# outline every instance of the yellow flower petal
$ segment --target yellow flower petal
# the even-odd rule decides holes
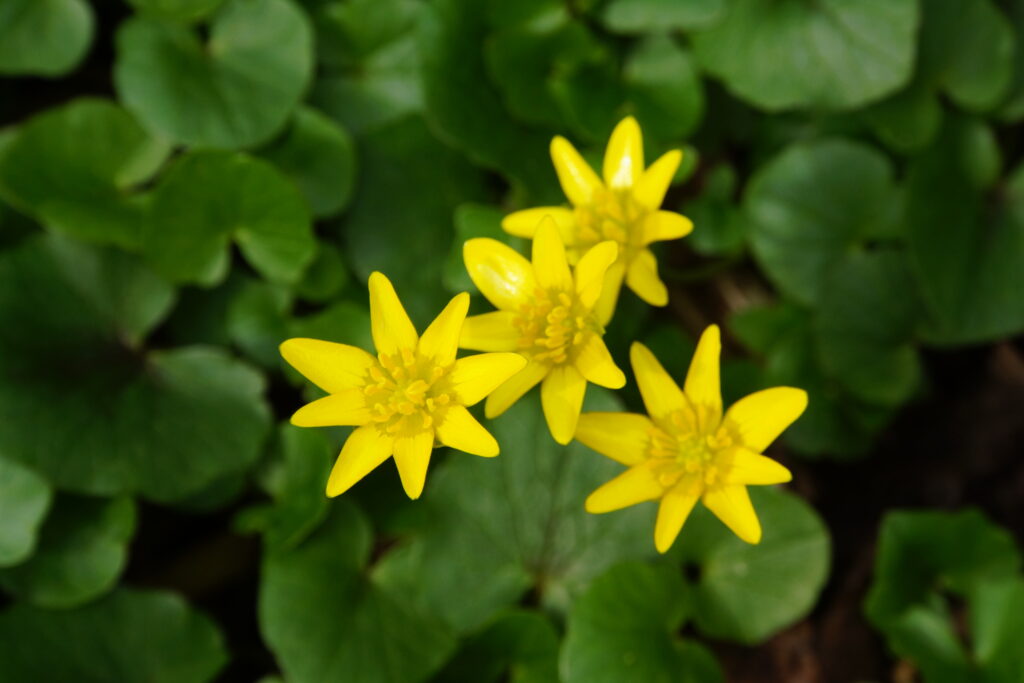
[[[789,387],[774,387],[751,394],[739,400],[727,410],[723,423],[738,436],[742,444],[754,452],[762,452],[791,424],[804,412],[808,401],[806,392],[800,389]]]
[[[688,235],[693,229],[693,223],[689,218],[677,213],[666,211],[656,211],[647,215],[643,227],[643,240],[644,246],[653,242],[678,239]]]
[[[760,524],[749,497],[746,487],[741,485],[727,485],[711,489],[705,492],[702,499],[703,503],[727,526],[742,540],[748,543],[757,544],[761,541],[762,532]]]
[[[646,461],[650,433],[654,425],[647,416],[629,413],[589,412],[581,414],[577,427],[575,438],[588,447],[629,467]]]
[[[521,210],[508,215],[502,221],[502,227],[507,233],[528,239],[533,238],[542,219],[546,216],[550,216],[558,227],[560,236],[565,244],[571,244],[573,240],[574,215],[572,210],[564,207],[547,206]]]
[[[440,442],[449,447],[475,455],[485,457],[493,457],[499,455],[499,445],[492,435],[463,407],[457,405],[447,409],[444,420],[437,426],[437,437]]]
[[[645,405],[650,416],[660,419],[675,411],[689,410],[689,404],[683,393],[649,349],[639,342],[633,342],[630,351],[631,365]]]
[[[521,303],[529,302],[536,289],[533,267],[523,256],[505,244],[489,238],[475,238],[465,242],[463,248],[464,261],[469,275],[482,294],[498,309],[515,311]]]
[[[634,117],[630,116],[622,120],[615,128],[609,140],[604,158],[603,169],[604,181],[608,187],[619,189],[632,187],[638,182],[644,171],[644,160],[641,129]]]
[[[688,371],[684,387],[684,392],[697,413],[703,427],[717,427],[722,415],[722,405],[719,362],[721,349],[720,332],[717,325],[711,325],[702,333]]]
[[[511,377],[488,395],[485,405],[485,415],[489,420],[504,413],[513,404],[543,379],[548,372],[549,366],[539,363],[529,362],[523,369]]]
[[[527,363],[525,357],[516,353],[485,353],[462,358],[456,361],[451,376],[452,385],[462,404],[468,406],[476,404],[502,384],[525,367]]]
[[[684,480],[677,484],[665,494],[660,503],[655,528],[655,544],[659,553],[665,553],[671,547],[700,496],[700,485],[694,480]]]
[[[635,200],[644,206],[652,210],[658,209],[661,205],[677,169],[682,159],[682,153],[678,150],[673,150],[664,154],[645,171],[634,187],[633,194]]]
[[[553,368],[544,379],[541,389],[541,395],[543,411],[553,438],[559,443],[565,445],[571,441],[576,430],[586,390],[586,381],[576,368],[570,365],[561,365]]]
[[[642,299],[649,304],[655,306],[665,306],[668,302],[668,293],[664,284],[658,276],[656,256],[648,249],[644,249],[637,254],[629,265],[626,276],[626,281],[629,287]]]
[[[598,300],[594,308],[599,323],[603,326],[607,326],[612,319],[625,275],[625,265],[621,262],[615,262],[607,270]]]
[[[369,279],[371,330],[375,346],[379,353],[393,354],[404,348],[412,350],[416,348],[418,337],[415,329],[399,299],[389,279],[380,272],[373,272]]]
[[[545,217],[539,225],[532,244],[532,262],[537,283],[545,289],[553,288],[562,291],[573,292],[573,281],[564,246],[556,225],[550,217]]]
[[[435,436],[433,430],[426,430],[411,436],[397,437],[394,441],[394,457],[404,489],[409,498],[414,500],[419,498],[422,493],[433,447]]]
[[[455,296],[444,309],[427,328],[419,341],[418,351],[421,356],[431,358],[439,365],[448,365],[455,360],[461,332],[469,305],[469,295],[463,292]]]
[[[371,415],[366,405],[364,393],[359,389],[349,389],[342,392],[330,395],[315,401],[304,406],[294,413],[291,419],[293,425],[301,427],[339,426],[357,426],[365,424],[371,421]]]
[[[483,351],[516,351],[519,347],[518,342],[521,335],[513,323],[517,314],[507,311],[493,311],[493,312],[467,317],[463,324],[459,344],[461,348]]]
[[[375,362],[374,357],[362,349],[348,345],[306,338],[294,338],[287,340],[280,345],[280,352],[283,358],[300,373],[328,393],[339,393],[349,389],[361,386],[369,367]]]
[[[753,485],[771,485],[789,482],[792,478],[790,471],[784,466],[772,459],[740,447],[731,454],[732,459],[730,467],[727,471],[725,478],[726,484]]]
[[[615,261],[619,253],[618,245],[612,241],[604,241],[589,249],[586,254],[582,256],[575,268],[574,276],[577,295],[583,306],[590,309],[594,308],[605,284],[605,276],[609,268]]]
[[[345,492],[379,465],[392,455],[393,447],[393,438],[382,435],[375,425],[366,425],[354,430],[347,439],[330,474],[326,492],[329,497],[335,497]]]
[[[589,203],[595,191],[603,187],[600,180],[594,171],[567,139],[557,135],[552,141],[550,148],[551,156],[562,188],[570,202],[575,205],[581,205]]]
[[[585,502],[586,512],[597,514],[614,511],[646,501],[658,499],[664,494],[664,489],[647,463],[632,467],[601,486],[588,496]]]
[[[588,381],[610,389],[620,389],[625,385],[626,379],[624,374],[615,363],[601,337],[593,335],[579,350],[575,365],[584,378]]]

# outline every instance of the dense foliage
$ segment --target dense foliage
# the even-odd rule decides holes
[[[722,681],[721,643],[756,646],[810,614],[828,579],[834,542],[823,519],[803,497],[783,488],[752,491],[765,533],[760,545],[745,545],[705,511],[695,511],[670,553],[659,558],[651,542],[653,506],[598,517],[583,510],[585,496],[623,469],[578,443],[561,446],[549,436],[535,392],[487,425],[503,449],[496,460],[438,454],[422,500],[407,501],[390,464],[335,501],[323,496],[329,470],[348,429],[301,430],[286,424],[291,412],[318,394],[280,360],[277,345],[287,337],[316,337],[370,348],[366,282],[372,270],[387,273],[420,330],[456,292],[475,291],[462,263],[462,244],[477,236],[525,245],[501,230],[501,217],[517,209],[564,202],[547,150],[553,135],[568,136],[596,166],[614,124],[631,113],[642,125],[649,158],[678,147],[686,153],[664,206],[693,218],[692,236],[657,246],[671,304],[653,309],[625,289],[605,341],[623,369],[632,340],[644,341],[677,379],[684,377],[700,329],[717,322],[724,330],[723,388],[727,401],[771,385],[804,387],[811,403],[772,454],[801,471],[873,457],[879,437],[909,406],[935,392],[926,353],[992,344],[1024,332],[1024,0],[0,0],[0,498],[0,681],[175,681],[281,679],[293,683]],[[891,653],[935,683],[1024,681],[1024,582],[1018,538],[976,511],[892,511],[883,521],[865,614]],[[591,387],[587,410],[643,410],[633,381],[619,394]]]

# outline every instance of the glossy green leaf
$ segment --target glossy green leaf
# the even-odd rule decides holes
[[[0,679],[18,681],[146,681],[154,683],[204,683],[212,680],[228,660],[223,638],[215,625],[205,616],[193,610],[178,596],[168,593],[122,589],[101,600],[75,610],[52,611],[18,604],[0,613]]]
[[[246,279],[233,296],[227,311],[227,331],[231,340],[259,365],[268,369],[277,367],[280,361],[279,345],[287,337],[288,313],[292,303],[291,296],[286,289],[263,281]]]
[[[617,561],[653,555],[653,510],[643,506],[606,515],[586,514],[582,504],[588,494],[621,471],[621,466],[577,443],[561,447],[548,435],[537,392],[532,392],[495,420],[485,423],[503,449],[499,457],[489,460],[457,452],[430,473],[423,504],[429,504],[430,524],[411,542],[387,557],[380,569],[382,578],[462,632],[478,628],[498,611],[513,604],[532,587],[546,606],[563,611],[590,579]],[[608,393],[591,386],[585,410],[622,410],[621,405]]]
[[[367,135],[362,152],[361,192],[355,198],[343,227],[346,253],[359,280],[365,283],[372,271],[381,271],[391,278],[403,303],[422,330],[449,300],[438,285],[453,235],[452,214],[456,205],[482,197],[484,174],[431,137],[424,124],[414,118],[402,122]]]
[[[0,418],[5,426],[0,432],[0,451],[37,469],[59,488],[96,495],[136,492],[155,500],[179,499],[220,477],[249,467],[257,456],[268,426],[268,410],[262,399],[264,380],[250,368],[217,349],[197,347],[152,352],[139,348],[137,340],[164,315],[171,301],[171,290],[133,260],[118,252],[102,252],[52,238],[31,240],[0,258]],[[93,279],[96,273],[117,273],[117,278]]]
[[[502,614],[480,631],[468,637],[454,657],[437,676],[431,679],[432,683],[496,683],[501,680],[510,683],[558,683],[558,665],[559,635],[552,623],[539,613],[516,608]]]
[[[75,68],[84,57],[92,41],[95,21],[89,4],[84,0],[5,0],[0,6],[0,75],[58,77]]]
[[[1024,329],[1024,300],[1016,294],[1024,287],[1024,168],[1018,168],[994,194],[988,188],[998,171],[997,147],[990,131],[981,122],[947,117],[947,124],[931,149],[914,163],[909,176],[908,201],[909,248],[920,286],[933,317],[927,334],[935,343],[968,343],[1001,337]]]
[[[921,369],[917,351],[911,342],[923,316],[923,308],[905,251],[891,249],[852,253],[834,268],[823,288],[817,320],[822,362],[827,371],[854,395],[867,402],[885,405],[898,405],[908,399],[920,381]]]
[[[1008,683],[1024,678],[1024,650],[1020,646],[1020,635],[1024,630],[1024,577],[1011,579],[978,583],[969,596],[970,607],[970,630],[973,636],[975,659],[991,681]]]
[[[674,29],[693,29],[706,28],[721,19],[727,7],[727,0],[689,0],[685,2],[677,2],[673,0],[611,0],[603,6],[601,18],[605,26],[611,31],[628,34],[639,33],[653,33]]]
[[[252,266],[268,279],[286,283],[296,283],[314,257],[316,247],[306,202],[295,186],[270,163],[239,153],[209,151],[192,153],[183,157],[167,172],[154,192],[150,219],[146,224],[143,239],[143,251],[159,271],[175,281],[209,285],[218,283],[225,277],[229,264],[228,246],[233,242]]]
[[[735,254],[746,244],[747,232],[744,213],[733,201],[738,181],[735,169],[727,165],[720,165],[709,169],[704,180],[704,187],[700,196],[682,206],[681,212],[691,219],[696,227],[687,239],[695,251],[704,255],[724,255]]]
[[[686,616],[685,587],[681,575],[665,564],[651,565],[624,563],[616,566],[596,579],[587,591],[574,602],[569,616],[566,641],[561,656],[562,679],[568,683],[612,683],[620,681],[645,681],[653,683],[720,683],[724,677],[713,655],[698,643],[680,638],[677,633]]]
[[[33,551],[37,542],[37,536],[52,499],[52,491],[45,479],[17,462],[0,456],[0,567],[15,565],[25,560]]]
[[[322,430],[297,428],[289,425],[282,425],[278,432],[278,447],[281,457],[272,467],[266,478],[265,486],[273,499],[272,505],[261,508],[253,521],[263,534],[267,548],[272,552],[287,550],[299,544],[312,533],[327,516],[329,500],[325,494],[326,483],[336,455]]]
[[[420,22],[419,30],[423,77],[423,91],[427,117],[446,142],[456,146],[477,163],[500,171],[526,189],[535,201],[559,201],[556,178],[547,153],[549,136],[522,126],[507,113],[498,93],[489,82],[480,42],[487,31],[486,4],[471,0],[442,0],[431,4]]]
[[[143,13],[151,14],[157,17],[175,20],[191,22],[205,18],[225,2],[225,0],[127,0],[127,2]]]
[[[761,0],[733,0],[721,21],[708,30],[696,35],[694,43],[698,61],[739,97],[763,109],[772,110],[803,108],[847,109],[863,105],[895,91],[909,81],[913,69],[919,6],[915,0],[863,0],[854,4],[841,0],[822,0],[812,3],[795,0],[768,2]]]
[[[302,280],[296,285],[295,292],[299,297],[308,301],[323,302],[332,300],[344,289],[349,280],[348,268],[340,251],[337,247],[325,242],[318,242],[315,259],[306,270]]]
[[[754,254],[770,279],[781,291],[800,303],[815,304],[821,299],[821,284],[854,244],[864,239],[889,219],[895,196],[892,167],[882,154],[862,144],[836,139],[792,146],[759,169],[746,188],[744,202]]]
[[[120,99],[145,127],[176,142],[203,147],[234,148],[254,146],[269,139],[283,127],[308,85],[313,65],[312,31],[304,14],[288,0],[228,0],[213,17],[206,42],[187,26],[140,16],[130,19],[118,29],[114,81]]]
[[[0,194],[4,199],[52,229],[79,239],[133,248],[139,244],[139,228],[144,219],[143,199],[132,190],[153,175],[171,151],[168,145],[147,135],[127,112],[114,103],[97,99],[80,99],[32,118],[13,136],[0,155]]]
[[[355,683],[416,683],[438,669],[456,645],[449,632],[433,619],[414,610],[411,596],[391,591],[376,578],[374,569],[367,569],[372,540],[369,522],[350,502],[333,502],[331,513],[324,525],[301,545],[289,552],[267,554],[264,559],[259,608],[260,628],[289,682],[297,683],[343,680]]]
[[[1006,645],[1019,635],[1003,631],[1015,617],[1006,608],[1023,598],[1011,582],[1020,584],[1021,557],[1012,537],[975,510],[956,513],[925,511],[890,512],[882,523],[873,584],[864,603],[870,621],[885,634],[891,648],[920,667],[928,681],[959,683],[982,680],[997,683],[1009,683],[1015,678],[999,676],[999,670],[1020,673],[1020,648]],[[947,596],[965,597],[972,627],[977,628],[973,654],[969,654],[954,625],[954,618]],[[993,603],[994,596],[1008,601],[999,605]]]
[[[354,144],[346,131],[331,119],[311,108],[301,107],[296,113],[290,126],[282,138],[267,148],[261,151],[261,155],[273,163],[294,181],[302,191],[314,215],[318,218],[330,217],[346,207],[350,199],[356,172],[356,161]]]
[[[645,135],[656,140],[678,140],[686,137],[694,131],[704,113],[704,98],[702,85],[695,65],[689,53],[670,37],[655,35],[641,41],[631,53],[624,64],[623,75],[628,101],[637,117]]]
[[[74,607],[92,600],[113,588],[126,564],[128,545],[135,528],[135,507],[130,498],[101,499],[67,496],[60,496],[41,529],[38,547],[29,560],[15,567],[0,570],[0,586],[22,599],[41,607],[52,608]]]
[[[701,506],[687,521],[674,547],[673,556],[695,567],[698,577],[689,587],[689,615],[703,634],[748,644],[759,643],[807,615],[815,604],[828,576],[830,561],[830,538],[824,523],[814,510],[799,497],[778,489],[751,487],[749,492],[763,529],[763,538],[758,545],[746,544]]]

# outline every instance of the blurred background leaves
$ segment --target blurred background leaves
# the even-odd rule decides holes
[[[1018,683],[1024,676],[1020,642],[1024,407],[1024,5],[1021,0],[516,0],[0,0],[0,680],[249,681],[280,674],[288,681],[695,681],[886,679],[893,670],[917,672],[928,682]],[[547,153],[552,135],[566,135],[594,162],[616,121],[637,116],[649,158],[675,147],[686,152],[665,204],[692,217],[697,229],[686,240],[659,246],[672,304],[654,311],[625,293],[606,340],[623,368],[631,341],[644,340],[676,376],[684,374],[696,333],[713,321],[726,328],[723,388],[728,399],[777,383],[808,389],[809,410],[772,451],[797,474],[791,490],[758,492],[766,538],[757,547],[742,545],[708,515],[696,512],[669,556],[654,558],[648,508],[588,517],[581,500],[618,468],[578,444],[560,448],[546,437],[535,395],[490,424],[504,451],[491,462],[440,451],[423,500],[410,504],[387,466],[337,502],[323,498],[324,481],[347,429],[300,430],[284,424],[291,411],[318,392],[281,363],[276,344],[293,335],[370,346],[365,280],[372,270],[385,271],[421,328],[456,291],[474,291],[461,263],[461,243],[482,235],[525,246],[499,229],[502,216],[515,209],[564,202]],[[642,409],[633,383],[616,396],[591,391],[590,409]]]

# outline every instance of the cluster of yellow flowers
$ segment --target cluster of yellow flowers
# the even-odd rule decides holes
[[[588,496],[585,509],[593,513],[609,512],[648,500],[660,500],[655,532],[655,547],[663,553],[671,546],[698,499],[742,539],[757,544],[762,532],[745,486],[789,482],[789,470],[760,453],[806,408],[806,392],[783,386],[753,393],[723,412],[719,374],[720,337],[715,325],[702,334],[682,390],[643,344],[633,343],[629,357],[648,413],[581,413],[587,382],[618,390],[627,382],[602,340],[624,282],[646,302],[663,307],[669,299],[649,244],[683,237],[693,229],[688,218],[659,209],[682,157],[672,150],[645,169],[640,128],[631,116],[616,126],[605,153],[602,181],[567,140],[556,136],[550,149],[559,180],[572,207],[539,207],[510,214],[502,224],[508,233],[532,239],[532,260],[494,239],[471,239],[464,244],[464,262],[475,285],[497,310],[467,318],[469,295],[457,294],[420,337],[387,278],[377,271],[369,278],[370,310],[376,356],[356,347],[312,339],[289,339],[280,346],[283,357],[329,395],[297,410],[291,422],[303,427],[354,425],[327,483],[327,496],[339,496],[392,455],[406,493],[413,500],[422,494],[432,449],[439,444],[484,457],[498,456],[499,444],[466,408],[486,398],[485,413],[489,419],[501,414],[539,382],[546,421],[554,439],[564,445],[575,439],[629,468]],[[458,347],[485,352],[456,359]]]

